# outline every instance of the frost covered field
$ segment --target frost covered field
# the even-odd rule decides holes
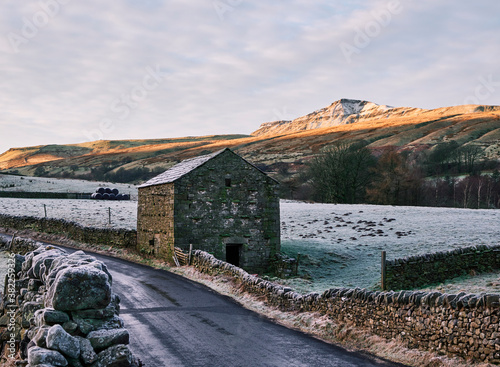
[[[0,177],[0,191],[40,192],[49,192],[64,193],[68,192],[87,193],[93,193],[99,187],[114,187],[124,194],[130,194],[132,198],[137,198],[137,189],[135,185],[94,181],[70,179],[64,179],[37,177],[31,177],[11,175],[2,175]]]
[[[288,281],[289,285],[302,292],[320,291],[333,287],[351,287],[374,288],[380,280],[380,252],[385,250],[389,259],[453,249],[478,244],[500,244],[500,210],[481,210],[440,208],[377,206],[373,205],[315,204],[281,201],[282,251],[293,257],[300,253],[300,278]],[[44,203],[49,217],[62,218],[80,223],[87,226],[108,227],[108,208],[111,208],[112,222],[110,226],[124,228],[136,228],[137,201],[110,201],[0,198],[0,214],[44,216]]]
[[[337,286],[371,288],[380,282],[380,269],[381,251],[386,250],[388,260],[414,255],[450,250],[455,248],[481,244],[500,244],[500,210],[473,210],[469,209],[359,205],[309,204],[305,203],[281,202],[282,236],[282,250],[292,256],[301,253],[299,270],[302,274],[309,273],[311,280],[297,279],[287,282],[294,288],[304,291],[320,291]]]
[[[88,200],[66,199],[28,199],[6,198],[0,198],[0,213],[19,216],[25,215],[43,218],[45,215],[45,209],[49,218],[57,218],[80,223],[81,225],[96,227],[111,227],[132,229],[136,229],[137,205],[137,201],[120,201]],[[109,223],[109,213],[111,210],[111,226]]]

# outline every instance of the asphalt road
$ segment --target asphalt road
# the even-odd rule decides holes
[[[218,294],[204,286],[172,273],[97,254],[93,254],[97,259],[104,261],[113,277],[113,290],[121,297],[121,315],[130,334],[130,347],[147,367],[187,366],[227,367],[248,366],[256,367],[355,366],[371,367],[380,366],[403,366],[398,364],[377,360],[361,354],[349,352],[336,346],[322,342],[303,333],[280,326],[255,313],[244,308],[229,298]]]

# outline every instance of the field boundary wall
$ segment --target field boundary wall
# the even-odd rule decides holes
[[[437,283],[463,275],[489,272],[500,269],[500,246],[480,245],[453,250],[387,261],[385,263],[385,285],[381,285],[383,289],[391,289],[395,290],[406,289],[412,289]]]
[[[68,193],[46,192],[26,192],[4,191],[0,191],[0,197],[11,198],[31,198],[54,199],[91,199],[92,193]]]
[[[29,216],[15,216],[0,214],[0,227],[5,227],[18,230],[29,229],[40,232],[63,235],[70,239],[84,243],[116,246],[126,248],[135,248],[137,241],[137,232],[134,230],[110,228],[104,228],[86,227],[74,222],[68,221],[63,219],[47,218],[40,218]]]
[[[288,288],[249,274],[242,269],[222,261],[203,251],[197,250],[193,252],[192,264],[201,272],[213,275],[223,275],[231,277],[240,283],[243,289],[249,293],[264,297],[268,305],[274,306],[283,311],[298,312],[318,312],[340,323],[353,325],[388,339],[399,338],[409,347],[438,352],[473,360],[500,363],[500,335],[499,324],[500,306],[498,294],[444,294],[437,292],[407,291],[389,292],[342,288],[330,289],[322,293],[299,294]]]

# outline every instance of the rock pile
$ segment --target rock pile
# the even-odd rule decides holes
[[[7,280],[15,274],[15,282],[13,288],[8,286],[14,282],[6,282],[1,308],[3,315],[0,319],[0,339],[3,344],[4,357],[13,357],[17,352],[18,340],[21,357],[27,360],[29,366],[89,366],[93,367],[116,366],[140,367],[141,363],[128,348],[129,334],[119,316],[120,298],[112,292],[112,277],[104,263],[81,251],[68,254],[60,248],[36,244],[37,248],[29,252],[25,256],[15,255],[12,266],[15,270],[7,274]]]

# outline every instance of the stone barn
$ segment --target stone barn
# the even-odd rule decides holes
[[[251,271],[260,272],[268,268],[272,257],[280,250],[280,215],[278,189],[279,183],[231,150],[227,148],[214,153],[185,160],[159,175],[139,186],[137,234],[139,250],[171,261],[174,247],[178,247],[187,251],[191,243],[194,249],[199,249],[211,253],[218,258]]]

